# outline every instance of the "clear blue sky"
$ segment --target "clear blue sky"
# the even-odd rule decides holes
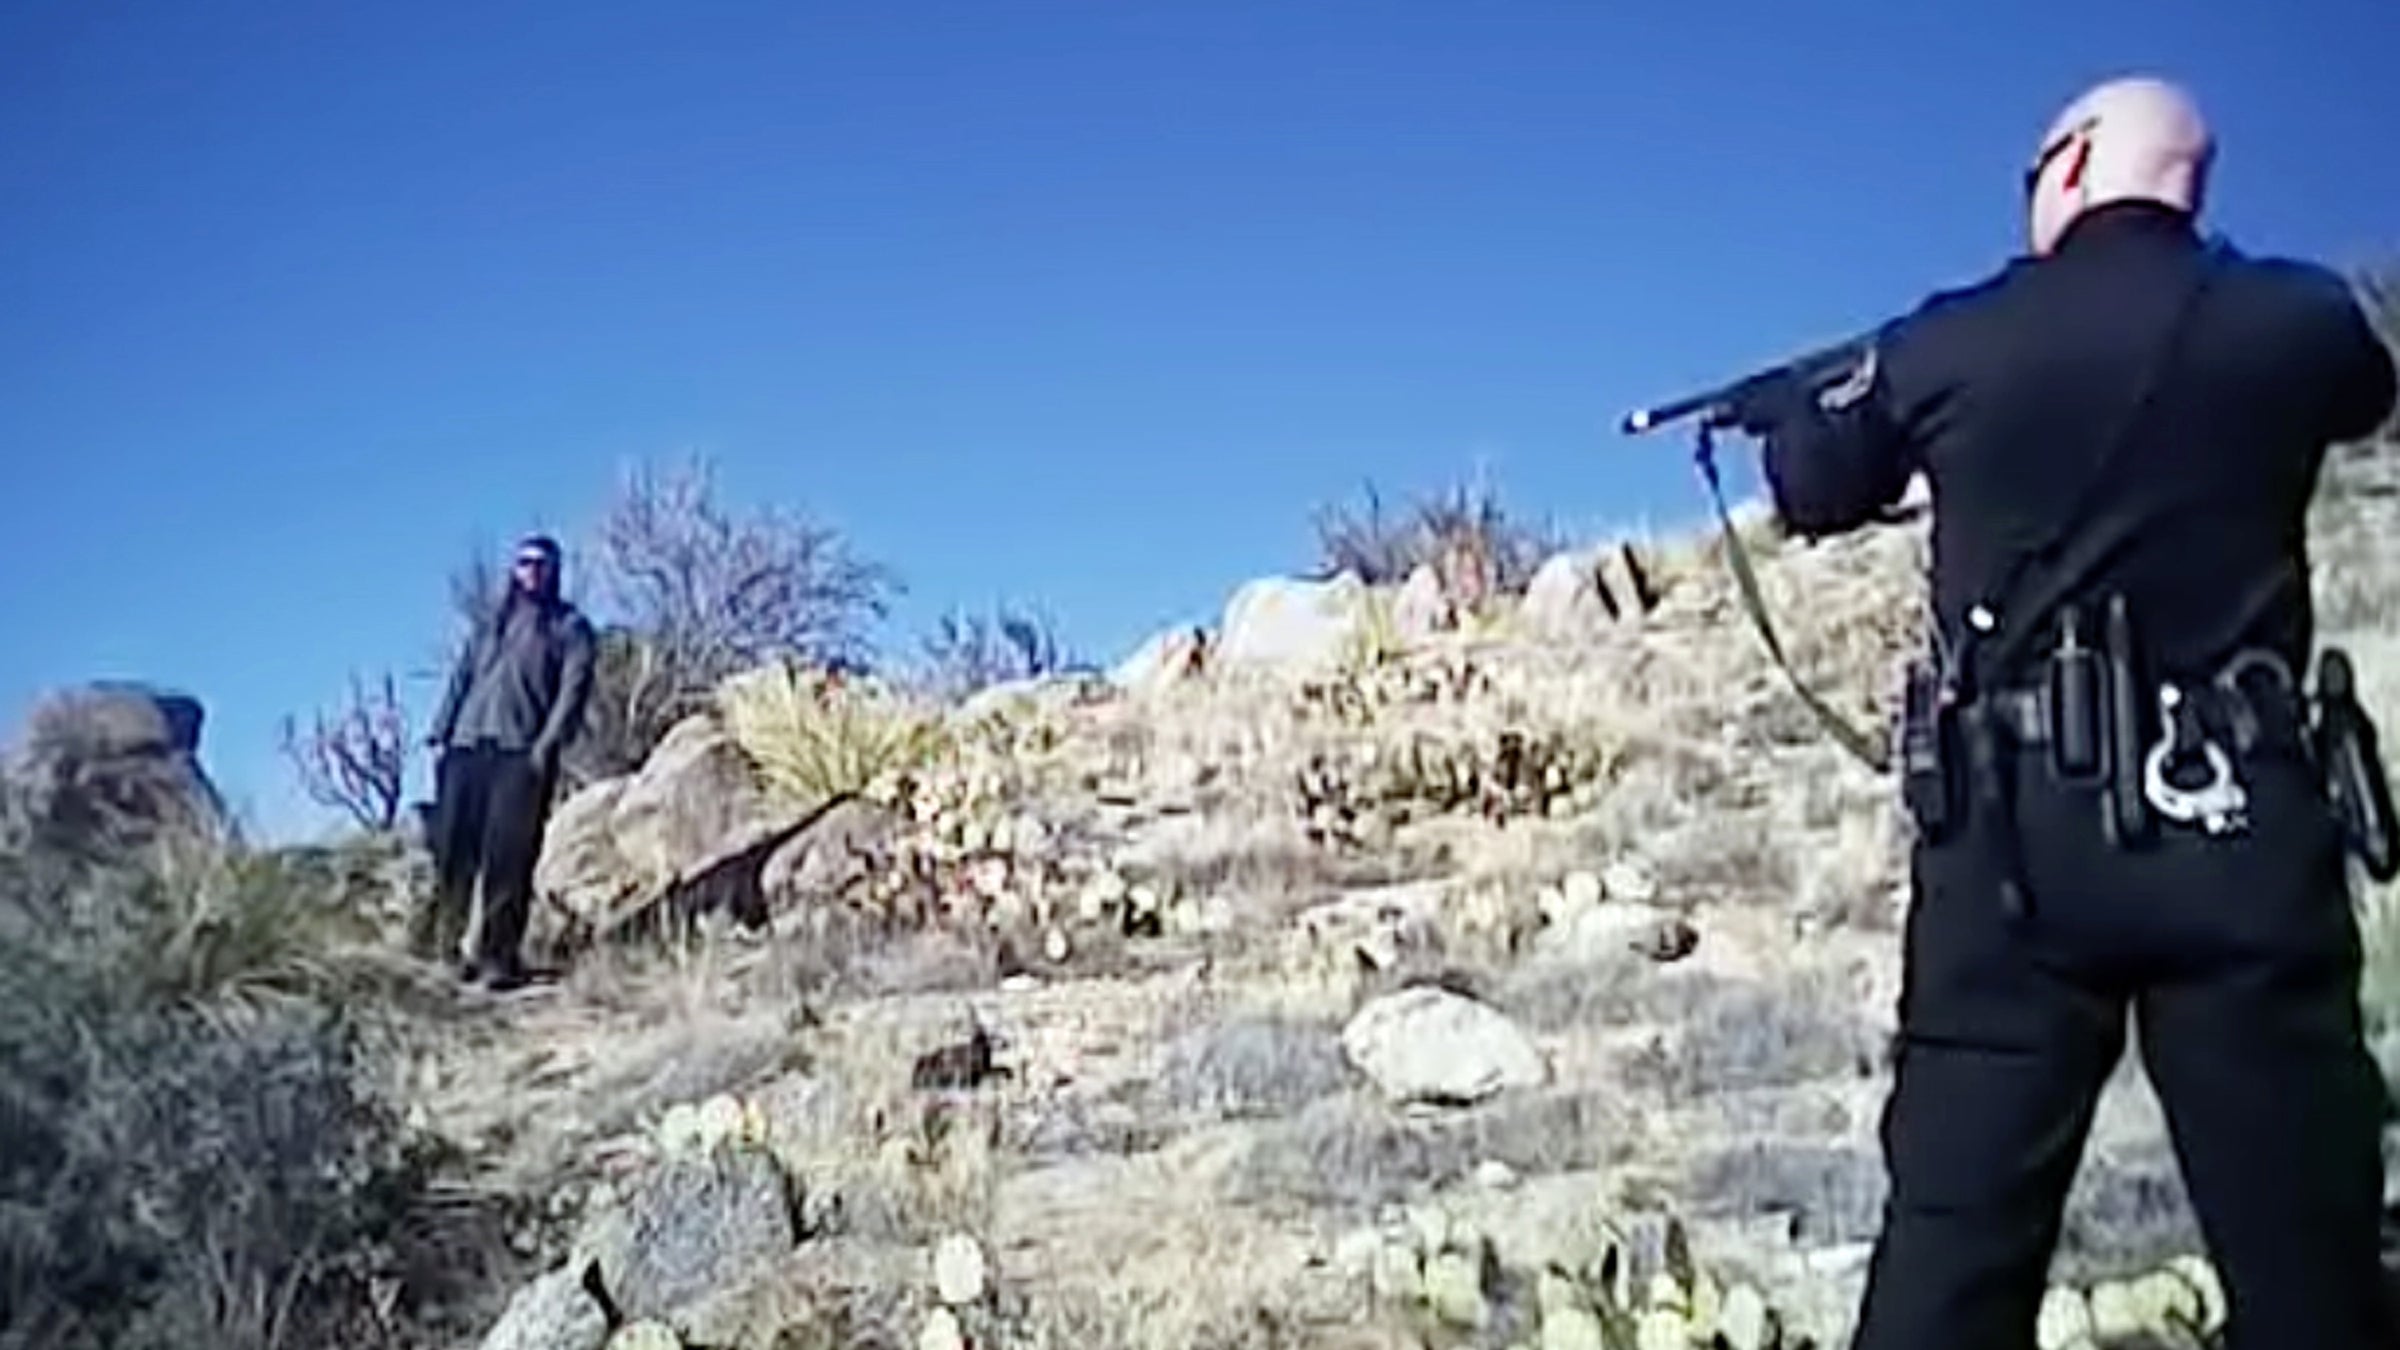
[[[230,795],[274,834],[322,824],[294,795],[272,747],[277,716],[337,698],[350,671],[397,667],[420,714],[431,700],[447,573],[471,544],[542,524],[574,537],[629,458],[712,455],[727,496],[807,510],[901,571],[910,593],[880,638],[902,648],[946,607],[1020,597],[1047,605],[1082,650],[1111,659],[1161,623],[1212,617],[1238,581],[1311,562],[1311,511],[1372,479],[1398,495],[1487,472],[1512,504],[1576,530],[1694,519],[1704,506],[1679,441],[1619,439],[1623,410],[1853,329],[1999,264],[2018,244],[2017,170],[2057,104],[2095,77],[2146,67],[2188,80],[2224,138],[2215,223],[2246,248],[2345,261],[2400,244],[2400,4],[2379,0],[2263,4],[1281,3],[514,5],[122,5],[16,0],[0,14],[0,713],[13,723],[38,689],[97,676],[143,678],[194,691],[212,710],[204,756]]]

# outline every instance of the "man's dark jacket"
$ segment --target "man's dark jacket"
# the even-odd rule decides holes
[[[454,671],[430,732],[435,744],[447,747],[489,742],[500,750],[532,753],[546,768],[554,767],[557,754],[578,729],[591,690],[596,644],[590,623],[572,605],[554,597],[519,596],[513,597],[475,634]]]

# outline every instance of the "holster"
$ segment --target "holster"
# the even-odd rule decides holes
[[[2389,784],[2372,718],[2356,698],[2355,677],[2346,651],[2329,647],[2320,658],[2317,694],[2317,719],[2311,735],[2313,753],[2324,780],[2325,789],[2349,849],[2372,879],[2380,883],[2400,875],[2400,844],[2397,840]]]
[[[1957,711],[1948,686],[1933,662],[1922,659],[1910,662],[1905,671],[1898,757],[1903,801],[1921,837],[1931,844],[1945,843],[1961,824],[1967,805]]]

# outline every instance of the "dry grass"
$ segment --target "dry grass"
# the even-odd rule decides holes
[[[1573,962],[1540,961],[1527,963],[1509,971],[1493,990],[1493,1004],[1523,1026],[1547,1033],[1575,1029],[1610,1030],[1656,1023],[1682,1023],[1727,997],[1722,979],[1696,969],[1660,965],[1632,952],[1600,960]]]
[[[1793,1238],[1810,1246],[1869,1241],[1878,1229],[1887,1185],[1880,1156],[1854,1147],[1793,1140],[1765,1139],[1747,1141],[1697,1155],[1688,1165],[1683,1184],[1695,1215],[1744,1217],[1770,1214],[1787,1217]]]
[[[1341,1049],[1339,1026],[1327,1021],[1256,1015],[1238,1017],[1187,1033],[1166,1046],[1156,1080],[1158,1097],[1173,1111],[1224,1118],[1282,1115],[1348,1087],[1356,1078]]]
[[[1820,1079],[1869,1076],[1881,1069],[1885,1044],[1847,999],[1809,982],[1780,987],[1732,985],[1721,988],[1688,1020],[1674,1029],[1663,1060],[1642,1072],[1647,1085],[1664,1090],[1671,1101],[1688,1101],[1721,1093],[1789,1086]]]

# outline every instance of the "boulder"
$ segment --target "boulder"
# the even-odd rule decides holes
[[[750,922],[762,917],[761,872],[773,849],[820,808],[791,806],[768,797],[736,743],[713,716],[700,713],[674,726],[637,773],[589,785],[566,800],[551,817],[536,871],[536,888],[568,930],[587,937],[603,936],[653,909],[662,899],[689,891],[696,897],[690,908],[725,908]]]
[[[865,885],[878,869],[886,865],[903,822],[889,809],[868,799],[849,798],[838,803],[781,842],[765,860],[759,879],[759,890],[771,910],[836,901]]]
[[[1392,603],[1391,618],[1394,632],[1403,642],[1417,642],[1456,626],[1456,613],[1437,571],[1430,564],[1419,564],[1410,572]]]
[[[799,1241],[794,1206],[785,1175],[772,1157],[756,1149],[736,1149],[703,1156],[673,1156],[648,1170],[620,1202],[591,1219],[576,1243],[576,1266],[597,1265],[597,1280],[620,1315],[629,1319],[657,1319],[690,1336],[689,1314],[741,1289],[775,1268]]]
[[[205,713],[198,699],[135,682],[98,682],[51,692],[37,701],[1,776],[12,811],[30,827],[59,842],[106,850],[169,836],[223,838],[232,832],[231,818],[198,758]]]
[[[1345,572],[1326,582],[1285,578],[1262,578],[1242,585],[1228,603],[1215,659],[1221,666],[1296,672],[1319,670],[1338,664],[1359,631],[1369,596],[1368,589],[1355,573]]]
[[[1207,634],[1199,627],[1175,627],[1154,635],[1110,671],[1107,678],[1112,685],[1136,694],[1154,693],[1169,689],[1203,673],[1210,653]]]
[[[570,922],[615,913],[643,889],[641,880],[632,874],[619,854],[613,832],[614,814],[631,776],[602,780],[583,787],[559,803],[546,823],[542,848],[535,871],[535,887],[546,903],[536,922],[535,943],[542,946],[552,918]]]
[[[1529,582],[1519,608],[1520,621],[1530,635],[1542,640],[1570,641],[1596,634],[1614,620],[1613,597],[1604,589],[1599,555],[1586,550],[1554,554],[1542,563]]]
[[[621,794],[610,822],[618,851],[641,878],[662,889],[790,824],[793,813],[773,808],[741,750],[712,715],[690,716],[671,729]]]
[[[1344,1029],[1342,1040],[1348,1059],[1394,1103],[1473,1104],[1508,1089],[1538,1087],[1548,1079],[1548,1068],[1537,1048],[1511,1020],[1485,1004],[1441,988],[1420,985],[1378,999],[1365,1006]]]
[[[603,1308],[582,1285],[580,1266],[572,1264],[550,1272],[516,1292],[501,1317],[480,1342],[480,1350],[602,1350],[610,1332]]]

